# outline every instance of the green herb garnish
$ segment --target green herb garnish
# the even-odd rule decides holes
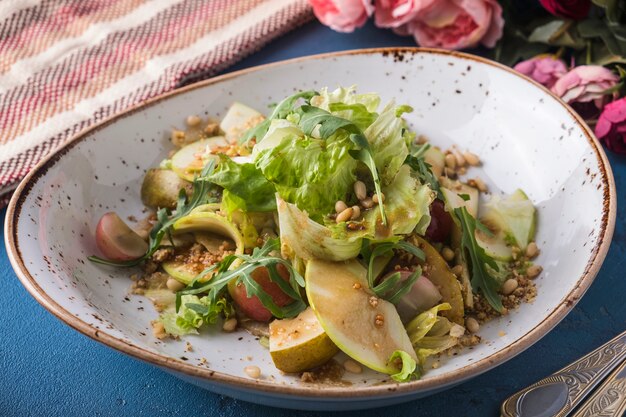
[[[488,234],[492,234],[481,222],[469,214],[466,207],[465,206],[454,209],[454,213],[460,224],[462,233],[461,245],[469,256],[471,262],[472,274],[471,283],[474,290],[480,289],[488,302],[496,311],[501,312],[503,308],[501,300],[497,293],[498,286],[498,282],[494,277],[490,275],[487,266],[497,272],[499,269],[497,262],[485,252],[483,248],[477,243],[475,236],[476,229]]]
[[[231,280],[236,279],[236,284],[243,283],[248,297],[257,296],[263,305],[277,318],[287,318],[294,317],[307,307],[300,293],[300,289],[306,285],[304,279],[288,261],[282,258],[272,255],[272,252],[280,249],[280,243],[279,238],[267,240],[261,248],[255,248],[251,255],[242,255],[234,254],[226,256],[222,261],[202,271],[190,284],[186,289],[177,292],[176,299],[176,310],[180,308],[182,295],[194,295],[207,293],[210,303],[216,303],[226,290],[226,287]],[[266,267],[269,272],[270,280],[278,285],[282,291],[292,298],[294,302],[282,307],[275,304],[272,298],[252,277],[252,272],[260,267]],[[283,265],[289,273],[289,278],[288,282],[279,274],[277,269],[278,265]],[[203,278],[214,273],[208,282],[203,282]],[[238,266],[235,262],[241,262]]]
[[[440,185],[438,180],[432,171],[431,165],[426,162],[424,158],[424,154],[431,146],[427,144],[412,146],[410,153],[405,160],[405,164],[409,165],[419,180],[424,184],[428,184],[432,190],[436,192],[439,199],[444,200]]]
[[[401,250],[411,254],[423,261],[425,256],[422,250],[406,241],[390,242],[383,242],[372,245],[365,239],[361,253],[367,267],[367,278],[369,288],[380,298],[382,298],[394,304],[398,302],[405,294],[409,292],[415,282],[421,275],[423,271],[419,267],[402,283],[400,272],[395,272],[382,282],[375,286],[376,277],[374,273],[375,267],[375,261],[378,257],[391,255],[397,250]]]
[[[185,190],[181,189],[179,193],[175,214],[173,217],[168,209],[162,208],[157,211],[157,222],[153,227],[149,235],[149,246],[147,252],[141,257],[137,259],[126,261],[114,261],[94,256],[89,256],[88,259],[94,263],[112,266],[125,267],[130,267],[135,266],[150,258],[159,247],[163,239],[167,234],[171,239],[171,229],[174,223],[181,218],[186,216],[195,208],[209,202],[211,188],[215,186],[206,178],[213,172],[215,165],[215,161],[209,161],[200,174],[193,182],[193,189],[191,197],[187,198]]]

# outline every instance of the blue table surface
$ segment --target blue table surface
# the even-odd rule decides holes
[[[21,286],[8,261],[3,241],[0,256],[0,272],[2,276],[2,289],[0,293],[0,416],[127,416],[312,416],[318,413],[269,408],[239,401],[210,393],[106,347],[72,330],[44,310]],[[552,332],[522,354],[493,370],[446,392],[387,409],[377,409],[344,413],[344,415],[365,417],[394,415],[429,416],[496,416],[501,402],[512,393],[560,368],[608,340],[626,328],[626,280],[623,272],[626,256],[624,207],[619,205],[614,239],[607,258],[595,282],[573,311]],[[400,37],[369,25],[349,35],[335,33],[313,21],[275,41],[230,69],[232,70],[303,55],[339,50],[384,46],[413,45],[412,39]],[[614,173],[620,202],[626,198],[626,159],[609,154]]]

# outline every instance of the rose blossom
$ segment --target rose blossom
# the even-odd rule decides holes
[[[420,46],[437,47],[448,49],[460,49],[477,46],[480,42],[487,47],[494,47],[496,42],[502,35],[502,30],[504,23],[502,16],[502,9],[496,0],[435,0],[426,8],[419,12],[415,19],[404,25],[393,30],[398,34],[412,34]]]
[[[521,62],[515,65],[514,69],[519,72],[529,77],[550,89],[555,84],[557,80],[567,72],[567,66],[562,60],[558,59],[551,55],[540,55]]]
[[[569,104],[582,116],[587,119],[592,118],[597,116],[599,112],[611,98],[604,92],[617,84],[619,77],[611,71],[601,66],[595,65],[587,65],[585,66],[579,66],[574,68],[557,80],[551,90],[555,94],[560,97]]]
[[[595,129],[596,136],[605,144],[607,148],[617,153],[626,154],[626,98],[622,98],[606,105],[598,120]]]
[[[308,0],[313,8],[314,13],[321,23],[339,32],[352,32],[355,28],[363,26],[374,10],[370,0]]]
[[[375,23],[378,27],[389,28],[396,28],[405,24],[413,20],[418,14],[422,10],[428,7],[437,0],[375,0]]]
[[[585,18],[588,16],[591,5],[591,0],[540,0],[541,5],[550,13],[558,17],[571,18],[569,19],[580,20]]]

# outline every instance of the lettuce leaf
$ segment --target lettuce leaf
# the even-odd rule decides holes
[[[417,365],[414,359],[406,352],[399,350],[394,351],[388,361],[390,363],[399,360],[401,361],[401,368],[399,372],[391,375],[392,379],[397,382],[407,382],[415,379],[416,380],[420,378],[421,374],[420,370]]]
[[[224,188],[223,199],[223,206],[229,214],[239,209],[245,212],[249,211],[266,212],[276,210],[275,197],[275,188],[263,175],[261,171],[257,169],[255,165],[250,163],[238,164],[233,161],[225,155],[220,155],[221,160],[217,168],[212,174],[208,176],[208,180]]]
[[[450,310],[451,306],[447,303],[442,303],[420,314],[406,325],[406,329],[417,356],[421,365],[423,365],[427,357],[444,351],[458,344],[458,338],[450,335],[450,331],[456,326],[462,330],[462,327],[450,322],[447,318],[437,315],[441,311]]]
[[[234,310],[231,304],[224,298],[219,299],[216,303],[211,303],[208,296],[200,298],[195,295],[181,295],[181,305],[177,313],[174,311],[166,311],[161,315],[160,320],[164,325],[166,333],[175,336],[182,336],[188,334],[198,334],[198,329],[206,324],[215,324],[220,314],[227,318],[234,314]]]
[[[372,93],[356,94],[356,86],[352,86],[347,88],[339,87],[330,93],[326,87],[320,90],[319,94],[311,98],[310,104],[325,110],[330,111],[338,116],[349,119],[349,113],[343,113],[339,110],[332,111],[331,104],[336,103],[342,103],[348,105],[358,104],[364,106],[367,112],[374,113],[376,112],[380,104],[380,98],[378,94]]]
[[[256,161],[256,165],[268,181],[272,183],[282,199],[297,206],[301,210],[306,211],[311,218],[318,222],[322,222],[323,216],[334,211],[334,206],[337,200],[344,200],[352,188],[356,178],[355,174],[357,163],[348,153],[354,146],[348,135],[339,132],[324,140],[307,137],[301,138],[288,137],[275,147],[261,151]]]
[[[363,132],[370,143],[378,170],[384,185],[392,182],[409,153],[409,150],[404,136],[405,126],[405,122],[397,113],[398,109],[392,100],[383,110],[376,120]],[[403,105],[399,109],[402,111],[406,110]]]
[[[383,225],[379,210],[372,209],[366,212],[358,229],[354,231],[346,230],[345,224],[335,224],[328,221],[327,225],[333,232],[333,237],[347,239],[366,238],[376,240],[387,239],[395,235],[409,234],[413,232],[424,234],[431,220],[429,207],[436,196],[428,185],[422,184],[412,176],[410,167],[402,166],[393,182],[382,189],[385,199],[384,204],[387,221],[387,225]]]

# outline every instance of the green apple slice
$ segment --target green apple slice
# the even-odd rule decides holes
[[[510,195],[505,197],[494,195],[488,200],[484,206],[484,212],[481,219],[487,224],[498,231],[503,232],[507,239],[513,242],[524,252],[528,244],[534,237],[536,225],[536,211],[534,206],[525,193],[522,190],[518,189]]]
[[[294,318],[290,319],[274,320],[269,324],[269,344],[270,354],[276,367],[285,372],[302,372],[324,364],[334,356],[339,350],[322,328],[313,310],[309,307]]]
[[[366,269],[356,260],[344,262],[333,262],[318,260],[309,260],[306,269],[306,291],[309,302],[328,337],[345,353],[355,360],[372,369],[387,374],[393,374],[398,372],[397,366],[388,362],[392,354],[398,350],[404,351],[417,361],[413,347],[394,305],[382,299],[376,298],[369,289],[366,277]]]

